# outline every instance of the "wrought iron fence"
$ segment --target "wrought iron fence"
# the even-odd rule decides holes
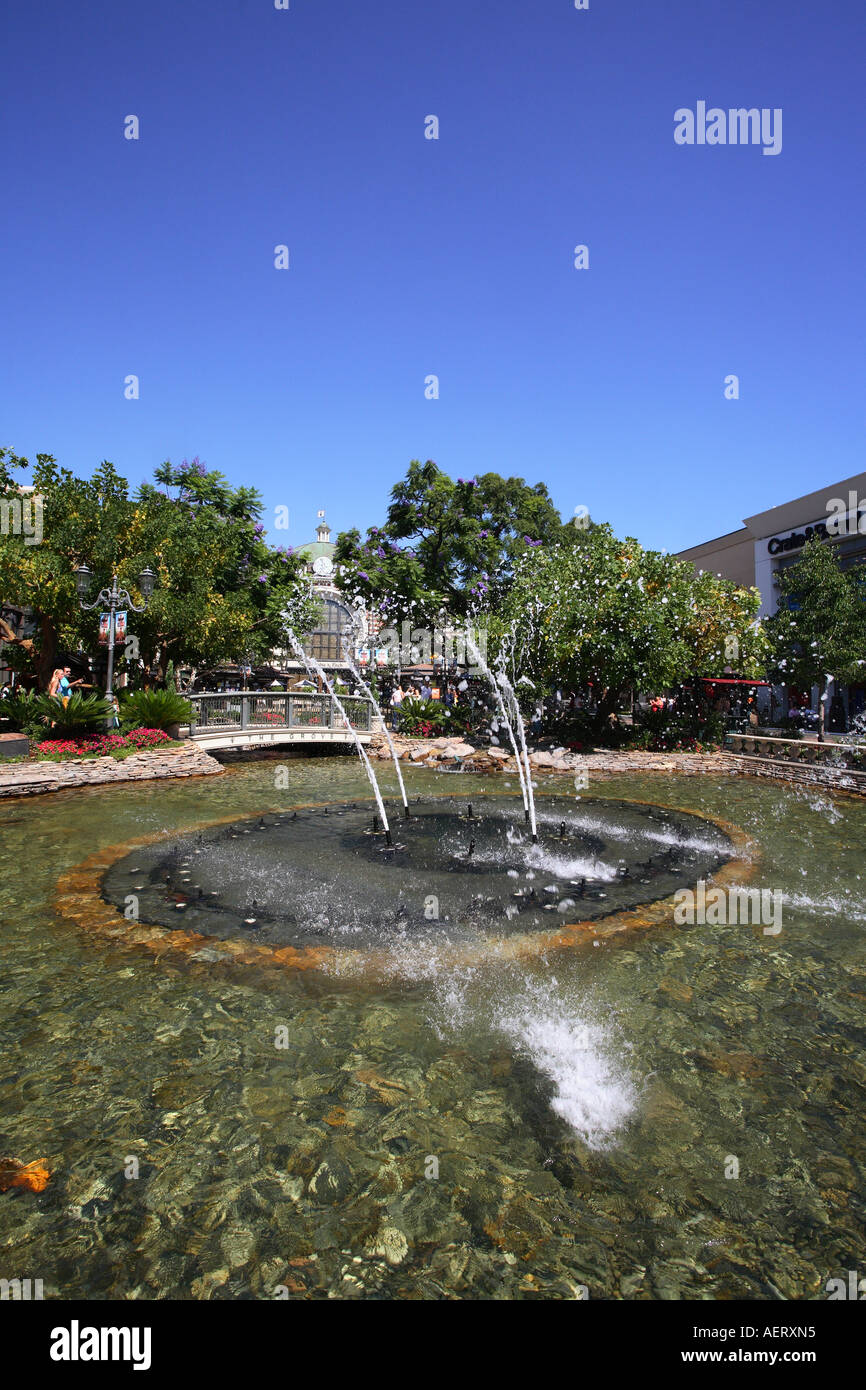
[[[299,694],[243,693],[230,692],[221,694],[202,692],[187,696],[193,709],[191,732],[210,730],[263,730],[275,728],[320,729],[345,729],[345,721],[331,695],[304,692]],[[364,732],[371,729],[372,703],[364,697],[344,696],[339,700],[353,729]]]

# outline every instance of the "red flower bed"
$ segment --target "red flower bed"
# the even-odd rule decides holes
[[[136,729],[127,734],[114,733],[90,736],[77,739],[45,740],[37,745],[37,753],[75,755],[89,753],[108,754],[119,749],[146,749],[158,746],[171,741],[165,731],[154,729]]]

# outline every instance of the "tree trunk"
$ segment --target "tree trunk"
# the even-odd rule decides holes
[[[48,617],[42,616],[40,620],[42,639],[41,648],[38,648],[32,639],[18,637],[6,621],[0,617],[0,639],[21,648],[26,654],[41,689],[47,689],[56,661],[57,644],[55,628]]]
[[[43,689],[47,689],[57,660],[57,637],[55,629],[49,618],[43,615],[40,620],[40,626],[42,638],[41,649],[37,658],[37,667],[40,683]]]
[[[165,682],[166,673],[168,662],[168,648],[166,643],[160,644],[157,667],[157,682],[159,686],[163,686]]]

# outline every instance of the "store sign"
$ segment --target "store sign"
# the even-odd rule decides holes
[[[828,532],[826,523],[820,522],[812,526],[806,526],[802,532],[795,531],[785,538],[775,537],[768,542],[767,550],[772,557],[782,553],[800,549],[804,547],[813,534],[817,534],[823,539],[828,539]]]

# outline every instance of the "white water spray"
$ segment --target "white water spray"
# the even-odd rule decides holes
[[[525,729],[523,717],[513,687],[500,664],[497,673],[497,680],[500,686],[505,692],[512,709],[513,716],[519,733],[525,768],[527,791],[529,799],[530,820],[533,842],[537,841],[537,830],[534,797],[528,751],[525,735]]]
[[[500,717],[506,728],[514,753],[525,811],[532,824],[535,835],[534,812],[534,801],[532,801],[532,790],[524,771],[520,753],[499,685],[467,628],[465,635],[467,650],[475,663],[487,678],[494,692],[500,712]]]
[[[343,650],[344,660],[366,696],[370,699],[378,715],[381,720],[392,758],[397,776],[405,814],[407,819],[409,815],[408,802],[398,756],[383,712],[371,688],[364,680],[360,671],[350,657],[344,645]]]
[[[353,740],[373,790],[387,840],[390,845],[390,829],[380,790],[372,766],[353,726],[326,672],[317,660],[306,653],[290,628],[287,634],[292,648],[307,670],[309,674],[318,676],[332,698]]]

